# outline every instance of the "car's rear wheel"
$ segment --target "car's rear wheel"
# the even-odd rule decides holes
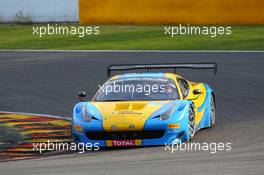
[[[194,136],[195,132],[195,116],[194,112],[192,108],[190,108],[189,111],[189,138],[192,138]]]
[[[213,127],[215,124],[215,102],[213,96],[211,96],[210,105],[210,127]]]

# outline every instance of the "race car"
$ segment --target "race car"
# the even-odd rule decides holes
[[[80,102],[74,106],[72,120],[72,134],[75,142],[96,144],[100,147],[116,147],[151,146],[169,144],[180,144],[184,142],[188,142],[195,134],[200,129],[214,126],[216,115],[215,94],[212,88],[204,82],[191,82],[176,74],[176,69],[186,68],[195,69],[214,69],[216,74],[217,67],[217,63],[179,63],[177,64],[167,64],[113,65],[109,66],[107,72],[110,77],[112,71],[130,71],[130,72],[113,76],[101,86],[91,101],[86,101],[86,93],[82,91],[79,94]],[[160,70],[174,69],[175,73],[168,73]],[[155,69],[160,69],[158,72],[148,72]],[[134,72],[138,69],[144,70],[142,72]]]

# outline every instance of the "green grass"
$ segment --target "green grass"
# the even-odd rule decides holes
[[[0,25],[0,49],[37,49],[80,50],[155,50],[221,50],[264,50],[264,25],[250,26],[232,26],[232,35],[225,35],[212,38],[210,36],[198,35],[193,35],[177,36],[173,38],[164,35],[164,30],[163,26],[101,26],[100,35],[92,36],[87,36],[83,38],[79,38],[78,36],[60,35],[46,36],[40,37],[32,34],[33,30],[32,29],[33,25]],[[63,24],[61,25],[70,26],[71,24]],[[46,27],[46,24],[41,25]]]

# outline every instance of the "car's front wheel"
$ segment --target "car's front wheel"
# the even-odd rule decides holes
[[[193,137],[195,133],[195,116],[194,111],[191,107],[189,110],[189,139]]]
[[[215,124],[215,103],[214,98],[215,97],[211,96],[210,103],[210,127],[213,127]]]

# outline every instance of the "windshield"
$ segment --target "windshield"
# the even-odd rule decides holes
[[[149,78],[145,77],[147,78],[126,78],[114,80],[110,80],[105,83],[99,90],[95,96],[93,101],[143,101],[148,100],[146,101],[163,100],[174,100],[179,98],[179,95],[175,84],[173,80],[172,79],[164,78]]]

